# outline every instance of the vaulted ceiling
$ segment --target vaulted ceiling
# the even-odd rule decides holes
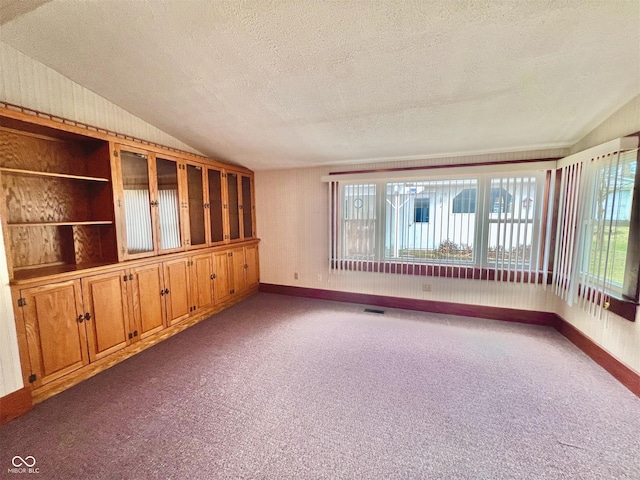
[[[262,0],[246,1],[172,0],[23,1],[3,0],[1,40],[202,152],[258,170],[292,167],[497,151],[511,151],[570,146],[640,92],[640,0],[505,0],[483,1],[430,0]]]

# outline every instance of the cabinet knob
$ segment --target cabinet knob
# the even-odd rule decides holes
[[[84,316],[85,321],[89,321],[92,317],[90,313],[88,312],[86,312]]]
[[[164,292],[166,293],[164,294],[169,294],[170,292],[168,288],[165,288]]]
[[[80,324],[81,323],[84,321],[84,314],[83,316],[82,314],[78,316],[77,320]]]

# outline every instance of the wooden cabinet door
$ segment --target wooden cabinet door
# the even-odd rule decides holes
[[[248,175],[240,175],[241,196],[240,196],[242,203],[240,206],[242,221],[242,238],[247,239],[255,237],[255,217],[254,213],[255,207],[253,192],[253,185],[252,176]]]
[[[126,146],[114,145],[112,160],[114,191],[114,200],[118,233],[119,255],[119,260],[125,260],[155,255],[158,251],[157,240],[155,233],[158,229],[156,211],[157,193],[155,163],[155,155],[144,150]]]
[[[223,180],[223,173],[221,169],[207,168],[206,179],[207,177],[207,201],[206,208],[208,212],[207,226],[209,235],[210,245],[216,245],[223,244],[228,238],[227,231],[228,231],[225,200],[226,196],[226,186]]]
[[[216,304],[223,302],[230,296],[230,288],[229,276],[228,259],[229,259],[227,251],[218,251],[213,254],[214,268],[214,296]]]
[[[239,247],[230,250],[229,253],[231,253],[230,262],[231,276],[230,274],[231,282],[231,293],[236,294],[242,292],[246,287],[245,270],[244,247]]]
[[[22,290],[21,294],[26,303],[23,308],[28,348],[32,371],[36,376],[32,386],[38,387],[78,369],[89,363],[87,351],[87,342],[82,305],[81,285],[79,279]]]
[[[126,285],[124,279],[124,270],[82,278],[83,303],[85,312],[84,316],[89,352],[89,360],[93,362],[124,348],[130,343],[128,336],[130,332],[129,309]]]
[[[132,284],[133,288],[132,299],[132,304],[134,324],[133,331],[138,333],[137,337],[142,339],[162,330],[166,327],[165,294],[165,290],[162,264],[151,264],[153,265],[144,266],[131,269]]]
[[[246,246],[244,251],[245,259],[245,275],[246,283],[247,287],[251,287],[257,285],[259,282],[259,268],[258,245],[253,245],[249,246]]]
[[[191,279],[191,302],[193,311],[201,309],[205,309],[213,306],[214,302],[213,283],[213,275],[212,258],[210,254],[203,254],[191,257],[190,263]]]
[[[189,299],[190,283],[188,264],[189,260],[186,258],[164,262],[164,273],[165,295],[167,318],[170,326],[188,317],[190,313],[190,303]]]
[[[209,243],[207,227],[207,214],[205,197],[206,191],[206,182],[205,169],[203,165],[189,162],[185,164],[186,174],[185,184],[186,196],[185,200],[188,211],[185,236],[187,245],[187,249],[204,247]]]
[[[184,183],[182,179],[184,175],[183,165],[176,159],[158,155],[155,160],[155,182],[157,190],[157,198],[155,212],[157,216],[157,233],[159,252],[166,253],[184,250],[186,242],[183,238],[183,225],[186,208],[181,208],[180,202],[184,195]]]
[[[241,229],[240,209],[241,203],[240,192],[239,176],[237,173],[226,171],[226,187],[227,201],[226,205],[228,230],[227,239],[231,241],[241,240],[242,236]]]

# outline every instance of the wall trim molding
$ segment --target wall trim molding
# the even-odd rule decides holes
[[[259,292],[272,293],[344,302],[428,312],[497,320],[537,325],[550,326],[554,325],[556,314],[551,312],[544,312],[488,306],[475,305],[436,301],[377,295],[329,290],[270,284],[261,283]]]
[[[260,292],[360,304],[446,314],[545,326],[553,328],[566,338],[637,396],[640,397],[640,374],[626,365],[597,344],[578,329],[556,313],[497,307],[405,298],[358,293],[261,283],[259,288]]]
[[[30,387],[24,387],[20,389],[0,398],[0,425],[3,425],[16,418],[30,411],[33,407],[31,392]]]

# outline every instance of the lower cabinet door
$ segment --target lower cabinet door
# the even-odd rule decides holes
[[[124,271],[120,271],[82,278],[82,288],[85,313],[84,318],[87,335],[90,361],[96,361],[125,347],[132,342],[129,338],[130,328],[128,299]]]
[[[190,314],[190,304],[189,299],[190,281],[189,276],[188,257],[180,259],[164,262],[164,274],[165,296],[168,324],[172,325],[186,319]]]
[[[245,262],[245,276],[247,287],[251,287],[259,284],[259,268],[258,245],[252,245],[250,246],[246,246],[244,250]]]
[[[131,269],[133,290],[132,300],[134,323],[134,331],[137,337],[142,339],[162,330],[166,327],[165,295],[165,290],[162,264],[154,264],[150,265]]]
[[[228,261],[229,257],[227,251],[220,251],[213,254],[214,264],[214,295],[216,304],[221,303],[228,299],[230,295],[230,289]]]
[[[25,304],[22,309],[24,318],[32,377],[32,386],[37,388],[78,369],[89,363],[86,345],[87,341],[82,304],[82,297],[80,280],[72,280],[23,290],[21,295]]]
[[[231,280],[232,278],[231,286],[232,294],[236,294],[241,292],[246,288],[245,269],[244,247],[239,247],[230,250],[231,257],[230,258]]]
[[[191,257],[190,267],[191,271],[191,308],[195,311],[212,307],[214,303],[213,288],[213,277],[212,258],[211,254],[204,254]]]

